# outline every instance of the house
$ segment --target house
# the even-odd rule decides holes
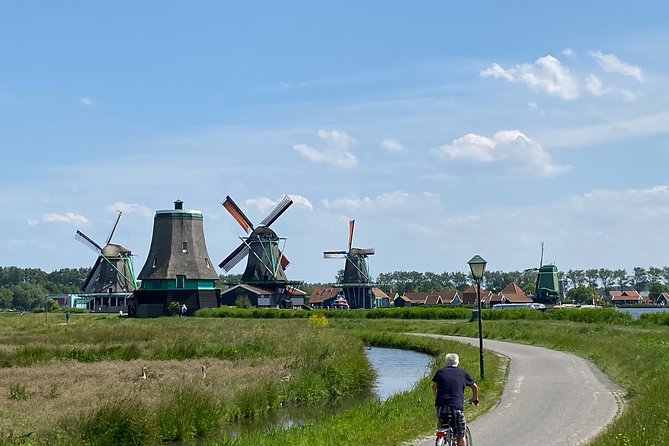
[[[649,297],[641,296],[639,292],[635,290],[625,290],[621,291],[615,290],[617,291],[609,291],[609,296],[611,297],[611,301],[614,306],[625,305],[634,305],[649,304],[651,303]]]
[[[221,292],[220,298],[221,300],[221,305],[233,306],[237,304],[239,299],[244,297],[248,298],[249,302],[252,306],[263,307],[269,307],[273,292],[272,291],[246,284],[238,284]]]
[[[518,285],[514,283],[510,283],[501,291],[496,295],[489,302],[491,307],[500,303],[504,304],[509,303],[532,303],[533,301],[532,297],[528,296]]]
[[[400,296],[396,294],[396,295],[392,302],[393,302],[393,306],[398,307],[407,307],[412,306],[412,301],[408,297],[404,295]]]
[[[373,286],[371,290],[374,301],[374,306],[377,308],[388,308],[390,305],[390,299],[388,295],[381,289]]]
[[[669,303],[669,293],[665,292],[663,292],[657,297],[656,302],[659,305],[663,306],[667,306]]]
[[[471,305],[469,306],[477,305],[477,289],[476,285],[470,285],[469,287],[459,293],[459,297],[460,297],[463,305]],[[481,302],[483,306],[488,305],[492,296],[492,292],[488,290],[481,288]]]
[[[339,287],[327,286],[325,287],[317,287],[313,289],[308,301],[310,306],[314,308],[332,308],[337,297],[344,298],[343,288]]]
[[[462,299],[460,296],[458,291],[450,290],[445,291],[435,292],[426,292],[404,293],[403,298],[404,303],[411,301],[411,305],[458,305],[462,303]],[[398,301],[395,298],[396,306]]]

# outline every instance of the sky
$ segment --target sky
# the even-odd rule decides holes
[[[273,225],[291,262],[286,272],[289,279],[329,283],[343,266],[342,260],[323,259],[323,250],[346,249],[349,219],[356,219],[353,246],[377,250],[369,260],[372,275],[395,271],[468,272],[467,261],[477,253],[488,261],[488,270],[513,271],[538,266],[544,242],[544,262],[554,262],[560,270],[669,266],[669,58],[669,2],[499,1],[360,1],[316,2],[286,0],[246,2],[129,2],[40,1],[4,2],[0,7],[0,198],[5,211],[0,213],[0,265],[54,269],[92,266],[97,255],[74,239],[76,229],[103,244],[119,209],[123,214],[112,241],[133,251],[136,272],[144,265],[150,244],[155,210],[171,209],[178,198],[186,209],[202,210],[208,254],[216,265],[238,245],[244,232],[220,204],[229,194],[255,224],[286,194],[295,202]],[[230,272],[242,273],[244,261]]]

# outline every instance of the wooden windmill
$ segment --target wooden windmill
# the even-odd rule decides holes
[[[554,305],[561,300],[561,290],[558,275],[558,267],[554,264],[543,264],[544,250],[544,244],[542,241],[541,246],[541,255],[539,268],[534,268],[526,269],[525,272],[532,271],[537,271],[537,274],[535,286],[535,293],[533,299],[535,302]]]
[[[83,292],[94,296],[94,304],[96,309],[98,304],[105,306],[119,306],[118,295],[126,295],[134,291],[137,287],[135,278],[131,251],[118,244],[110,243],[122,214],[121,211],[117,211],[116,217],[109,234],[103,246],[101,246],[79,230],[76,231],[75,238],[98,254],[96,261],[86,278],[82,288]],[[112,302],[111,296],[116,297],[116,305]],[[104,296],[95,296],[97,294],[104,294]],[[122,302],[121,306],[126,305]]]
[[[290,197],[285,196],[269,214],[255,227],[229,195],[222,203],[225,208],[240,225],[247,235],[240,238],[242,243],[226,257],[218,266],[228,273],[233,268],[243,259],[247,256],[247,265],[241,277],[240,284],[257,287],[257,295],[261,297],[267,306],[285,306],[290,299],[290,295],[286,293],[286,289],[301,282],[288,282],[284,269],[289,265],[289,261],[282,252],[285,239],[278,236],[269,226],[275,221],[294,203]],[[225,294],[221,298],[223,303],[228,303]],[[258,304],[257,297],[254,302]]]
[[[189,314],[200,308],[219,306],[220,289],[216,287],[217,274],[208,254],[204,233],[204,216],[200,210],[184,210],[182,200],[175,200],[173,209],[157,210],[154,217],[153,232],[148,257],[138,277],[141,281],[141,288],[135,292],[129,311],[130,316],[145,317],[154,317],[170,314],[170,306],[174,303],[185,304]]]
[[[355,220],[350,220],[349,225],[348,250],[336,250],[324,251],[324,258],[345,258],[345,265],[342,283],[338,285],[342,287],[350,308],[373,308],[373,300],[372,289],[373,285],[369,270],[368,256],[376,254],[374,248],[352,248]]]

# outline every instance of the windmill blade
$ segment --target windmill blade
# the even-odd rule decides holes
[[[87,292],[90,283],[95,274],[99,267],[102,261],[102,256],[99,256],[96,261],[94,265],[89,272],[82,287],[82,291]]]
[[[219,267],[223,269],[226,272],[228,272],[235,266],[245,257],[249,254],[249,246],[243,242],[219,264]]]
[[[283,198],[270,214],[268,214],[265,218],[259,225],[269,227],[275,220],[279,218],[279,217],[293,203],[292,199],[286,194]]]
[[[375,253],[375,249],[373,248],[366,248],[364,249],[360,249],[362,255],[374,255]]]
[[[352,243],[353,235],[354,230],[355,220],[350,220],[349,223],[349,231],[348,250],[350,251],[352,247]]]
[[[345,258],[347,253],[346,251],[324,251],[324,258],[335,258],[339,259],[340,258]]]
[[[112,238],[117,226],[121,216],[122,212],[119,210],[117,210],[117,215],[115,221],[109,234],[106,240],[105,245],[109,244]]]
[[[81,232],[82,231],[77,230],[75,235],[75,239],[79,241],[94,251],[99,254],[102,250],[100,246],[87,236]]]
[[[283,268],[285,270],[290,263],[290,262],[285,256],[281,250],[278,250],[279,255],[280,257],[280,261]]]
[[[223,206],[241,226],[245,231],[248,235],[254,228],[251,222],[233,200],[228,194],[225,200],[221,203]]]

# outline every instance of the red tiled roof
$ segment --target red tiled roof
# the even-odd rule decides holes
[[[518,285],[514,283],[510,283],[499,293],[499,297],[498,301],[505,301],[511,303],[529,303],[533,302],[532,298],[527,295]]]
[[[640,295],[637,290],[627,290],[621,291],[618,290],[614,291],[608,291],[613,301],[638,300],[642,299]]]
[[[309,299],[309,303],[319,303],[331,298],[335,296],[339,293],[342,292],[342,288],[338,287],[317,287],[313,289]]]
[[[373,287],[371,290],[373,296],[377,298],[382,298],[386,297],[387,298],[388,296],[384,291],[376,287]]]

